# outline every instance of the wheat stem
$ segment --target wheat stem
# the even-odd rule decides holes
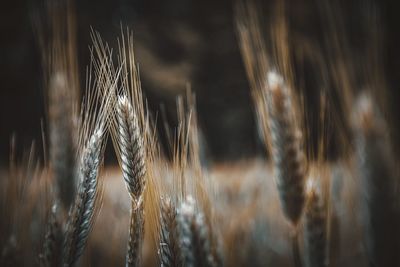
[[[302,267],[302,260],[300,254],[299,242],[298,237],[298,232],[296,231],[294,232],[293,233],[291,239],[292,245],[292,254],[294,267]]]
[[[141,250],[143,241],[144,233],[144,207],[143,209],[144,204],[142,200],[138,202],[132,201],[131,216],[130,220],[129,233],[128,247],[126,257],[126,267],[139,267],[141,264]]]

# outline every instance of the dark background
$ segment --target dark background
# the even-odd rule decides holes
[[[207,150],[211,158],[218,160],[227,160],[244,158],[262,153],[262,147],[258,138],[253,107],[234,28],[233,0],[114,0],[76,1],[79,62],[82,85],[84,81],[84,66],[88,65],[91,26],[100,32],[105,40],[114,45],[120,31],[120,23],[127,25],[134,31],[137,58],[141,68],[142,86],[153,110],[158,108],[160,103],[165,103],[168,116],[174,124],[175,97],[185,91],[185,83],[190,82],[196,94],[200,126],[207,144]],[[9,153],[9,143],[11,135],[15,134],[19,152],[27,148],[34,139],[41,147],[41,119],[45,117],[43,83],[40,56],[32,24],[32,12],[40,7],[41,1],[18,0],[10,1],[3,0],[0,9],[0,165],[7,164]],[[380,15],[379,30],[383,37],[380,54],[389,88],[389,105],[394,118],[399,111],[400,71],[400,21],[398,1],[384,0],[374,4]],[[323,42],[323,27],[324,15],[318,12],[317,1],[286,1],[291,27],[311,39]],[[363,24],[363,7],[366,1],[339,1],[345,27],[348,31],[350,48],[356,52],[371,42]],[[313,76],[312,67],[300,67],[309,79],[306,95],[313,104],[313,92],[318,89],[313,84]],[[267,12],[271,1],[263,1],[262,5]],[[109,160],[113,157],[110,149]]]

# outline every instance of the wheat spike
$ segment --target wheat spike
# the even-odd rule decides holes
[[[197,261],[196,262],[197,266],[203,266],[214,267],[215,264],[209,238],[209,233],[208,235],[209,230],[206,225],[204,214],[200,213],[195,216],[195,220],[192,225],[192,229],[196,253],[195,253]]]
[[[160,259],[162,267],[177,267],[182,266],[179,243],[177,226],[177,212],[175,207],[169,198],[163,198],[161,204],[161,219],[160,242]]]
[[[196,261],[194,253],[193,235],[191,227],[194,215],[194,208],[191,198],[191,202],[187,203],[183,202],[178,212],[178,218],[179,234],[183,265],[187,267],[195,267]]]
[[[64,266],[73,266],[82,254],[93,222],[93,217],[95,210],[96,200],[98,196],[98,174],[102,156],[102,142],[104,134],[102,127],[101,126],[96,130],[95,130],[81,156],[81,161],[79,171],[79,175],[81,179],[81,184],[68,222],[64,244],[63,263]]]
[[[144,220],[143,195],[146,181],[145,178],[146,173],[145,156],[144,143],[140,131],[138,119],[127,97],[123,96],[118,98],[117,109],[118,133],[118,143],[120,154],[120,161],[124,180],[132,200],[132,206],[129,239],[126,260],[126,266],[140,266],[140,256],[144,234]]]
[[[67,213],[74,201],[77,188],[78,177],[76,175],[76,168],[79,163],[76,159],[77,151],[79,146],[77,141],[78,137],[78,130],[76,126],[76,121],[78,120],[79,90],[79,71],[77,57],[75,18],[75,10],[72,1],[45,1],[45,11],[40,18],[37,16],[39,44],[41,46],[47,97],[48,109],[49,144],[50,166],[52,170],[55,183],[56,196],[60,201],[60,211]]]
[[[72,99],[66,75],[62,72],[55,72],[51,78],[49,92],[49,116],[50,138],[50,158],[52,167],[54,174],[58,196],[65,211],[72,205],[76,189],[75,174],[76,138],[76,134],[73,123],[73,104],[74,99]]]
[[[129,193],[133,199],[137,199],[142,196],[145,185],[145,181],[144,177],[146,173],[145,157],[145,153],[143,145],[143,140],[139,128],[138,119],[127,97],[123,96],[118,98],[117,110],[118,128],[119,140],[118,138],[121,157],[121,167],[123,172],[123,176]]]
[[[52,208],[50,213],[46,231],[42,254],[40,256],[40,265],[46,267],[55,266],[59,265],[61,261],[62,245],[63,236],[60,221],[58,217],[57,204],[54,204]]]
[[[284,85],[282,77],[275,73],[270,71],[267,78],[269,92],[269,123],[272,145],[272,152],[275,170],[276,180],[284,213],[293,225],[296,225],[302,213],[305,200],[304,191],[304,183],[305,167],[304,154],[300,145],[300,132],[296,125],[288,90]]]
[[[179,210],[178,217],[178,225],[182,259],[184,266],[193,267],[207,267],[211,267],[215,266],[215,262],[213,258],[209,239],[208,230],[205,221],[204,214],[201,212],[195,212],[194,201],[192,197],[188,196],[185,202],[183,202]]]
[[[389,141],[386,133],[387,129],[384,121],[377,110],[369,94],[362,94],[356,103],[355,118],[354,117],[356,145],[358,156],[358,165],[362,188],[363,219],[365,224],[365,233],[367,250],[370,266],[397,266],[399,259],[397,250],[398,246],[398,218],[394,206],[396,202],[395,197],[394,168],[393,155],[391,154]]]
[[[304,233],[305,239],[305,246],[306,256],[305,258],[307,267],[318,267],[327,266],[327,220],[326,213],[320,198],[316,191],[317,190],[312,190],[309,195],[308,202],[305,211],[305,229]]]

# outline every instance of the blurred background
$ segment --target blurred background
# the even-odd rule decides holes
[[[188,83],[196,94],[199,122],[207,154],[214,161],[236,160],[264,154],[255,121],[255,114],[237,39],[234,18],[234,0],[87,0],[76,1],[78,56],[82,88],[85,80],[85,68],[89,63],[90,28],[97,30],[107,42],[116,47],[116,40],[121,31],[121,25],[128,26],[134,31],[136,57],[140,67],[142,87],[153,111],[159,110],[160,104],[164,104],[170,125],[176,124],[175,103],[177,95],[184,94]],[[41,120],[45,120],[45,100],[40,53],[31,15],[42,7],[43,1],[26,0],[2,1],[0,12],[0,82],[0,165],[8,165],[10,137],[15,134],[18,153],[29,146],[35,139],[41,152]],[[365,56],[371,43],[379,43],[379,61],[382,65],[388,89],[388,110],[395,119],[399,113],[400,87],[400,29],[399,2],[394,0],[383,0],[373,4],[373,10],[377,17],[377,35],[370,34],[368,5],[363,1],[338,1],[339,11],[348,47],[355,59]],[[286,5],[290,28],[293,38],[291,46],[295,47],[297,41],[306,39],[317,44],[325,44],[327,40],[324,34],[327,13],[321,12],[320,0],[288,1]],[[304,77],[304,94],[312,108],[319,100],[315,93],[318,89],[318,71],[311,60],[294,60],[295,70],[298,75]],[[263,13],[268,18],[272,1],[259,1]],[[395,141],[399,140],[398,123],[394,119]],[[109,149],[107,160],[113,162],[113,151]],[[360,69],[366,61],[360,61]]]

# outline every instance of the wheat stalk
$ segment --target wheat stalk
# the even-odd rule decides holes
[[[141,252],[144,235],[144,212],[143,203],[142,199],[138,202],[132,201],[131,216],[130,220],[129,233],[128,247],[126,257],[126,267],[136,267],[141,266]]]
[[[73,266],[82,254],[90,231],[93,223],[93,218],[95,211],[96,200],[98,196],[98,174],[100,165],[102,158],[102,146],[104,134],[103,128],[99,126],[92,135],[88,143],[81,156],[81,161],[79,171],[79,175],[81,179],[81,184],[73,208],[70,213],[70,217],[67,226],[64,243],[63,260],[63,266]]]

